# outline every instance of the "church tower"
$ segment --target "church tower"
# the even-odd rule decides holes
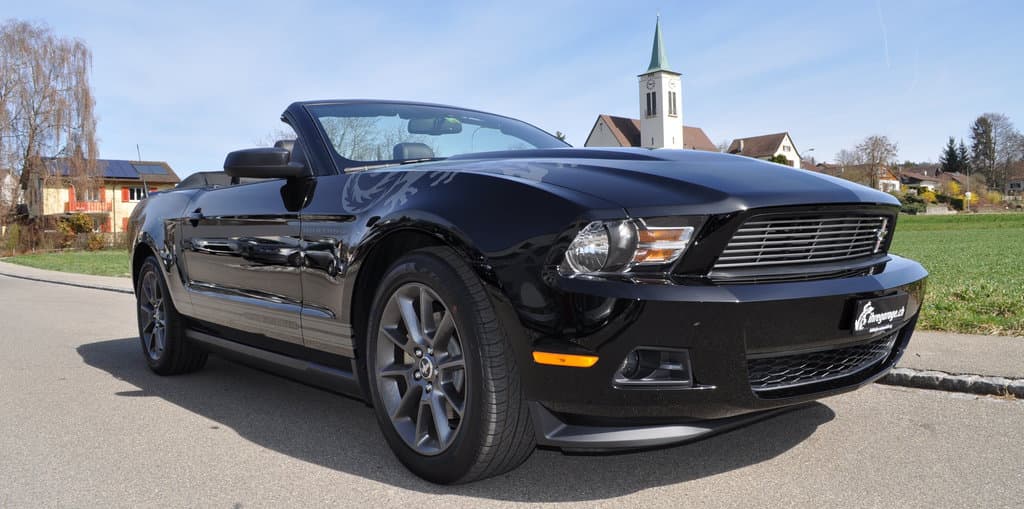
[[[656,26],[650,63],[647,71],[639,76],[639,97],[641,146],[648,148],[664,148],[683,149],[683,139],[681,101],[680,97],[681,87],[681,74],[670,70],[662,41],[659,16]]]

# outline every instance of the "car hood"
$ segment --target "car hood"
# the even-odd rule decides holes
[[[457,156],[440,163],[452,170],[481,172],[540,182],[582,192],[618,205],[635,215],[716,214],[755,208],[789,205],[868,203],[898,206],[899,202],[891,195],[842,179],[741,156],[691,150],[566,148],[562,149],[512,151]]]

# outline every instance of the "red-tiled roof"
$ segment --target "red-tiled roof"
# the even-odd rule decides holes
[[[733,154],[738,154],[755,158],[772,156],[778,151],[780,146],[788,135],[788,132],[784,132],[737,139],[732,141],[727,152]]]
[[[599,116],[598,121],[603,121],[620,144],[625,147],[640,147],[640,120],[603,114]],[[683,143],[685,149],[712,151],[717,151],[716,147],[701,128],[683,125],[682,129]]]
[[[938,177],[926,175],[921,173],[910,171],[904,170],[901,175],[903,179],[911,179],[919,181],[938,182],[941,180]]]

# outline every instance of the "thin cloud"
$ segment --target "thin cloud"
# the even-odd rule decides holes
[[[879,22],[882,34],[884,49],[885,60],[887,69],[891,68],[888,42],[887,31],[882,12],[880,0],[876,0],[876,5]]]

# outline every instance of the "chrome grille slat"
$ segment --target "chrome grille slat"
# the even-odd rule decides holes
[[[803,242],[812,243],[817,241],[814,239],[801,239],[797,240],[781,240],[759,241],[730,242],[728,250],[735,246],[758,245],[793,244],[791,243]],[[862,235],[857,235],[848,237],[855,240],[863,238],[872,240],[876,238],[876,233],[866,233]],[[837,240],[835,239],[822,239],[825,240]]]
[[[755,269],[759,267],[771,267],[776,271],[774,279],[780,279],[777,266],[794,265],[794,277],[801,275],[799,267],[809,264],[837,262],[869,257],[877,254],[879,235],[887,230],[889,219],[883,216],[862,216],[847,214],[802,214],[804,215],[766,217],[756,216],[742,225],[735,233],[713,266],[712,273],[719,269]]]
[[[859,230],[842,230],[818,232],[805,232],[784,234],[784,236],[791,237],[795,237],[814,236],[832,234],[859,233],[865,233],[866,230],[857,229]],[[758,238],[767,237],[774,234],[773,232],[769,232],[758,234],[742,235],[743,231],[740,230],[738,235],[736,235],[732,238]]]
[[[751,225],[770,224],[793,223],[824,223],[840,221],[872,221],[877,218],[867,217],[862,218],[858,217],[836,217],[834,218],[816,218],[794,219],[779,219],[765,220],[749,221],[745,223],[745,226]]]
[[[761,260],[769,260],[783,258],[789,258],[804,259],[816,255],[822,255],[842,253],[851,255],[853,251],[859,251],[865,249],[869,249],[873,250],[873,244],[872,246],[856,248],[852,249],[848,247],[843,249],[819,250],[815,251],[813,248],[804,252],[791,252],[775,253],[760,255],[747,255],[725,256],[720,257],[719,260],[727,260],[732,261],[738,259],[745,259],[749,258]]]
[[[723,252],[723,254],[727,254],[749,252],[761,252],[784,251],[793,251],[793,246],[783,246],[781,247],[744,248],[742,249],[729,249]],[[844,241],[836,243],[816,244],[810,247],[813,248],[830,248],[840,246],[848,247],[852,245],[862,245],[873,249],[874,244],[874,240],[853,242],[846,241],[842,239],[836,239]]]
[[[825,228],[839,228],[871,226],[873,223],[840,223],[838,224],[828,224],[808,225],[790,226],[786,225],[782,226],[775,226],[752,228],[744,227],[740,229],[740,232],[753,231],[771,231],[780,229],[793,230],[815,229],[819,230]]]

